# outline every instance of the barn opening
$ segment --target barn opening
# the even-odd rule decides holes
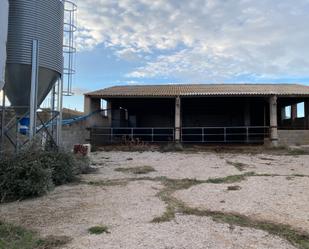
[[[233,143],[262,144],[270,142],[276,145],[280,142],[280,130],[290,131],[301,130],[309,138],[309,87],[301,85],[289,84],[221,84],[185,85],[178,85],[117,86],[85,94],[85,113],[97,112],[89,122],[92,143],[96,145],[134,140],[149,142],[165,142],[172,141],[186,143],[207,143],[212,144]],[[106,108],[102,112],[102,100],[106,101]]]

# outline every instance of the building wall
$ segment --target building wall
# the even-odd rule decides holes
[[[298,130],[308,130],[309,128],[309,99],[307,98],[280,98],[278,102],[278,125],[279,129]],[[300,102],[304,102],[304,106],[305,108],[304,113],[305,117],[299,118],[297,116],[297,103],[302,103]],[[289,106],[291,107],[291,118],[287,119],[283,119],[284,107]]]
[[[309,130],[278,130],[279,142],[280,145],[309,145]]]
[[[62,127],[62,135],[63,147],[67,150],[72,150],[74,145],[77,144],[82,144],[89,143],[90,134],[89,130],[85,129],[87,128],[87,122],[85,121],[82,121],[71,124],[72,125],[67,125]]]

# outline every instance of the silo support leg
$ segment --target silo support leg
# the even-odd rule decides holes
[[[38,83],[38,77],[39,57],[39,44],[38,40],[33,40],[32,49],[32,61],[31,82],[30,103],[30,116],[29,135],[29,139],[32,141],[36,133],[36,121],[37,103]]]
[[[63,76],[59,79],[57,89],[58,93],[57,96],[58,97],[57,101],[58,105],[57,107],[58,111],[57,124],[57,130],[56,143],[58,147],[61,147],[62,143],[62,122],[63,116],[62,118],[63,100]]]

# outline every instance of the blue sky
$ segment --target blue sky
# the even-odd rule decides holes
[[[78,6],[78,22],[79,30],[76,36],[78,51],[76,59],[76,75],[74,85],[75,97],[65,97],[64,106],[83,110],[83,93],[119,84],[203,83],[252,83],[288,83],[295,82],[309,85],[309,34],[308,30],[309,16],[309,0],[193,0],[189,1],[170,0],[75,0]]]

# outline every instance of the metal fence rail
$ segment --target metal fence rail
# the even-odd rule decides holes
[[[157,142],[165,142],[174,141],[175,136],[174,132],[174,128],[164,128],[166,127],[158,128],[129,128],[125,127],[121,128],[109,128],[95,127],[90,129],[90,137],[92,145],[101,145],[109,143],[121,143],[129,141]]]
[[[269,137],[269,127],[261,126],[241,126],[237,127],[185,127],[181,129],[181,142],[192,143],[259,143],[263,143],[265,138]]]
[[[185,127],[181,128],[181,142],[186,143],[264,143],[265,138],[269,137],[269,127],[261,126],[241,126],[237,127]],[[124,127],[116,128],[94,127],[90,129],[90,137],[92,145],[102,145],[110,143],[122,143],[132,141],[139,141],[143,142],[156,143],[175,141],[175,128],[158,127],[152,128],[147,127],[133,128]]]

